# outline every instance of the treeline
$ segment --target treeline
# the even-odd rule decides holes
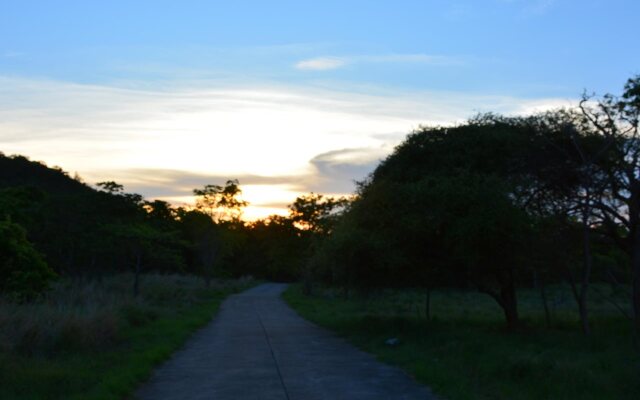
[[[101,182],[96,190],[58,169],[51,169],[20,156],[0,157],[0,290],[30,297],[43,290],[54,275],[97,277],[117,271],[150,271],[183,272],[201,275],[206,283],[214,277],[252,276],[263,279],[293,281],[301,278],[307,291],[320,283],[366,292],[382,288],[422,288],[428,295],[437,288],[463,288],[488,294],[502,308],[509,328],[520,326],[517,289],[525,286],[538,289],[549,321],[546,285],[568,281],[579,311],[583,332],[590,333],[588,298],[593,282],[607,282],[615,291],[629,291],[631,310],[624,303],[615,305],[640,327],[640,141],[637,134],[640,109],[640,75],[628,80],[621,95],[584,96],[578,107],[522,117],[505,117],[486,113],[454,127],[424,127],[414,132],[363,181],[352,198],[333,198],[313,194],[299,197],[289,207],[289,216],[275,216],[249,223],[242,221],[241,189],[237,180],[193,190],[197,200],[193,208],[174,207],[163,201],[148,201],[136,194],[128,194],[116,182]]]
[[[323,242],[309,263],[310,283],[323,282],[361,291],[393,287],[423,288],[427,295],[435,288],[461,288],[480,291],[492,297],[503,310],[509,328],[519,327],[517,288],[534,287],[538,289],[549,321],[549,308],[544,287],[551,283],[566,282],[570,284],[579,311],[583,332],[590,333],[588,297],[594,281],[609,283],[614,290],[629,292],[630,303],[616,304],[621,312],[635,319],[636,328],[640,331],[640,140],[638,133],[640,106],[640,80],[639,76],[628,81],[621,96],[606,95],[600,98],[585,95],[577,108],[513,118],[490,114],[481,115],[455,127],[424,127],[409,135],[358,188],[356,199],[351,203],[328,239]]]
[[[49,282],[57,276],[92,279],[119,272],[134,271],[136,276],[131,289],[138,292],[140,274],[146,271],[197,274],[208,284],[212,278],[232,278],[244,276],[273,280],[290,281],[298,278],[301,263],[309,256],[316,236],[324,234],[331,219],[326,214],[344,202],[313,194],[298,198],[290,207],[290,216],[275,216],[249,223],[241,221],[242,209],[248,204],[241,200],[239,181],[229,180],[224,186],[210,185],[194,190],[197,201],[193,208],[177,207],[160,200],[149,201],[137,194],[125,193],[123,186],[111,181],[98,183],[96,189],[89,186],[76,177],[72,178],[59,168],[51,168],[23,157],[0,155],[0,292],[21,299],[33,298],[46,289]]]

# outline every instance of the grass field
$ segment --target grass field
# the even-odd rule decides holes
[[[383,361],[400,366],[419,381],[429,385],[438,395],[451,400],[474,399],[594,399],[638,399],[640,391],[640,353],[631,336],[631,324],[612,303],[605,287],[595,288],[602,296],[593,295],[590,300],[593,328],[593,333],[589,338],[580,333],[575,307],[568,288],[556,287],[549,291],[553,324],[547,328],[539,297],[536,292],[524,290],[519,293],[520,311],[525,323],[523,330],[513,333],[505,331],[501,311],[488,296],[470,292],[438,291],[432,294],[432,320],[428,322],[424,316],[425,295],[415,291],[387,291],[370,296],[346,299],[333,289],[318,290],[314,296],[303,296],[300,286],[291,286],[284,294],[285,300],[304,317],[339,334],[357,346],[374,354]],[[399,338],[399,344],[394,346],[384,344],[388,338]]]
[[[136,299],[132,295],[133,276],[127,274],[105,278],[101,281],[59,281],[45,299],[33,304],[17,304],[0,300],[0,400],[61,399],[123,399],[150,373],[154,366],[164,360],[183,343],[194,331],[210,320],[226,296],[253,285],[251,281],[214,282],[207,288],[199,278],[174,275],[147,275],[142,278],[141,294]]]

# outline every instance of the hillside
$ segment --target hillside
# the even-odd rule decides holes
[[[65,172],[58,168],[49,168],[43,163],[30,160],[23,156],[6,156],[0,152],[0,188],[23,186],[33,187],[52,194],[74,194],[87,193],[92,190],[85,184],[77,180],[72,178]]]

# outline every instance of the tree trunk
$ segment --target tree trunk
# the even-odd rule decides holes
[[[133,293],[134,297],[138,297],[139,293],[139,285],[141,269],[141,255],[139,252],[136,256],[135,276],[134,281]]]
[[[541,282],[537,277],[537,272],[535,272],[537,285],[540,295],[545,315],[545,320],[547,328],[551,328],[551,317],[545,287],[544,283]]]
[[[202,272],[206,287],[210,287],[210,284],[213,278],[214,272],[214,263],[216,260],[216,251],[215,244],[211,238],[211,236],[208,236],[201,240],[199,252],[200,252],[200,259],[202,266],[203,270]]]
[[[431,307],[430,309],[431,301],[431,288],[427,288],[426,290],[425,297],[425,316],[428,322],[431,320]]]
[[[505,316],[507,324],[507,328],[510,330],[515,330],[519,325],[519,319],[517,305],[517,297],[515,287],[515,285],[511,276],[508,283],[501,288],[500,293],[501,303]]]
[[[479,287],[480,292],[490,295],[500,306],[503,310],[507,325],[507,329],[513,331],[520,326],[517,303],[517,296],[514,278],[512,269],[507,270],[499,271],[497,274],[497,279],[500,286],[499,292],[497,292],[484,286]]]
[[[636,335],[640,335],[640,229],[636,229],[633,239],[632,248],[632,302],[635,331]]]
[[[590,335],[590,327],[588,315],[588,307],[586,303],[586,291],[581,290],[581,294],[579,300],[578,305],[582,331],[586,335]]]
[[[591,242],[590,238],[591,230],[588,219],[591,212],[591,208],[587,206],[583,212],[583,219],[582,223],[583,227],[583,267],[580,290],[578,301],[579,314],[580,316],[582,330],[585,335],[590,335],[590,327],[588,315],[588,311],[587,298],[592,268],[592,261]]]
[[[630,184],[630,191],[631,193],[628,204],[629,222],[629,233],[627,245],[627,250],[630,255],[631,261],[631,272],[632,276],[631,289],[631,303],[633,314],[633,320],[634,332],[637,337],[640,336],[640,180],[634,179]]]
[[[68,271],[75,275],[79,271],[76,271],[75,266],[75,244],[76,243],[72,242],[69,247],[69,249],[66,262]]]

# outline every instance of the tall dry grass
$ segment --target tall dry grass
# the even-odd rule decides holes
[[[132,274],[120,274],[99,279],[72,279],[58,281],[46,295],[33,303],[19,304],[0,297],[0,352],[30,355],[52,355],[59,352],[83,350],[94,350],[99,351],[120,340],[122,331],[128,327],[144,325],[166,312],[207,300],[216,290],[241,286],[248,282],[233,282],[213,281],[207,288],[201,279],[192,276],[149,274],[142,277],[140,295],[134,298],[132,287],[134,278]]]

